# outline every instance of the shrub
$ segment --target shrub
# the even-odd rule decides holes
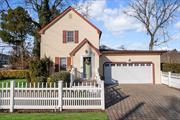
[[[26,76],[29,75],[29,71],[27,70],[0,70],[0,79],[18,79],[16,78],[20,79],[28,77]]]
[[[40,60],[34,60],[30,62],[30,76],[32,80],[36,82],[40,82],[42,79],[42,77],[45,78],[49,77],[50,73],[51,73],[52,63],[52,61],[48,58],[46,57]],[[38,81],[39,79],[40,81]]]
[[[53,73],[47,80],[48,83],[52,82],[56,82],[60,80],[63,80],[64,82],[68,82],[69,84],[70,80],[70,73],[66,71],[62,71],[54,73]]]
[[[180,73],[180,64],[178,63],[162,63],[161,68],[162,71],[165,72],[179,73]]]
[[[27,82],[31,82],[31,79],[29,71],[26,75]]]
[[[46,77],[42,76],[38,76],[40,77],[36,77],[30,81],[33,83],[38,83],[36,82],[45,83],[46,81]]]

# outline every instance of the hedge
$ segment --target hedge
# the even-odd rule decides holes
[[[180,63],[162,63],[161,66],[161,70],[164,72],[169,72],[176,73],[180,73]]]
[[[47,80],[48,83],[52,82],[56,82],[60,80],[64,80],[62,81],[69,83],[70,81],[70,73],[67,71],[59,71],[61,72],[56,72],[51,75]]]
[[[27,70],[0,70],[0,79],[20,79],[25,78],[29,75],[29,71]]]

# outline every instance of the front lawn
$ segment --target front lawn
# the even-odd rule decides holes
[[[103,112],[84,112],[86,113],[81,112],[79,113],[0,113],[0,120],[108,120],[107,114]]]
[[[26,79],[0,79],[0,83],[4,82],[8,82],[8,84],[11,80],[15,80],[17,82],[26,82]]]
[[[24,79],[0,79],[0,89],[2,87],[2,83],[4,83],[4,87],[7,82],[9,87],[10,84],[10,81],[15,80],[17,85],[18,82],[23,83],[21,82],[26,82],[28,80]]]

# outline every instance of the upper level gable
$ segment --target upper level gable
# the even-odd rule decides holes
[[[85,18],[72,7],[70,5],[68,8],[64,10],[61,14],[54,19],[48,24],[42,28],[39,32],[40,34],[44,34],[46,30],[50,28],[52,26],[57,22],[63,18],[64,17],[68,17],[69,19],[73,19],[73,15],[76,15],[85,22],[86,22],[88,26],[89,25],[94,29],[95,29],[99,35],[99,39],[101,37],[101,33],[102,33],[99,29]],[[66,22],[68,22],[67,20]]]

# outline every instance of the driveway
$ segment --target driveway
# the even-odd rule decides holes
[[[164,85],[112,85],[110,86],[106,86],[106,111],[108,115],[110,120],[180,120],[180,90],[170,88]]]

